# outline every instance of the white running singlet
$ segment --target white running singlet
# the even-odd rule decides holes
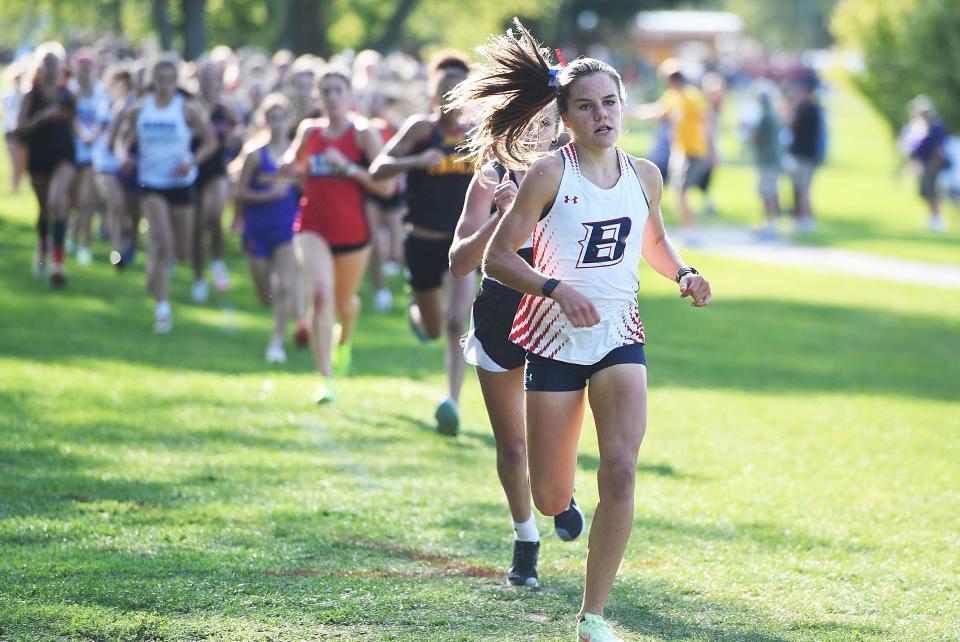
[[[195,182],[197,174],[196,162],[185,177],[176,176],[175,169],[180,164],[194,159],[191,149],[192,132],[184,114],[184,97],[178,92],[165,108],[157,108],[153,93],[147,95],[137,120],[138,150],[139,157],[138,166],[140,185],[156,189],[171,189],[189,186]]]
[[[534,268],[551,278],[556,278],[572,286],[591,300],[597,308],[601,321],[593,327],[576,328],[570,323],[555,300],[537,295],[525,294],[515,316],[510,340],[533,354],[573,364],[593,365],[616,347],[646,342],[636,297],[639,287],[637,273],[641,257],[642,235],[649,212],[649,204],[637,174],[626,155],[617,148],[621,175],[616,184],[608,190],[599,188],[581,175],[575,146],[571,143],[560,149],[564,162],[564,170],[555,202],[545,217],[537,223],[533,233]]]

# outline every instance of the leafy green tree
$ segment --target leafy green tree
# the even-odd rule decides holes
[[[865,65],[865,72],[855,78],[855,84],[896,132],[906,121],[906,103],[921,92],[931,97],[938,111],[952,131],[960,130],[960,44],[960,14],[955,0],[841,0],[833,16],[832,27],[841,42],[862,52]]]
[[[774,2],[767,0],[724,0],[717,7],[736,13],[744,19],[747,33],[758,39],[763,45],[771,49],[781,49],[798,50],[829,46],[833,41],[833,37],[828,28],[830,16],[838,0],[778,0]]]

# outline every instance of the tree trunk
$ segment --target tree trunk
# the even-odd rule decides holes
[[[122,15],[123,4],[121,0],[112,0],[111,7],[112,19],[112,29],[115,36],[119,36],[123,34]]]
[[[287,14],[281,39],[281,43],[298,55],[308,53],[326,57],[330,55],[330,48],[327,36],[327,11],[329,4],[329,0],[288,0],[287,7]]]
[[[403,31],[403,27],[407,19],[416,7],[418,0],[400,0],[397,3],[391,16],[385,24],[380,36],[373,42],[367,44],[367,47],[381,52],[385,52],[398,46],[402,41]]]
[[[167,4],[166,0],[152,0],[152,7],[153,21],[158,33],[162,52],[172,50],[173,44],[173,32],[167,11]]]
[[[183,26],[184,50],[184,59],[189,60],[194,60],[200,57],[205,50],[205,8],[206,0],[182,0]]]

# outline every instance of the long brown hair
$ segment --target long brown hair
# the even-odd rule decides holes
[[[495,35],[485,44],[476,49],[481,61],[473,75],[455,88],[450,95],[452,108],[473,107],[477,125],[472,128],[462,149],[479,167],[486,160],[493,158],[509,169],[525,169],[541,153],[538,149],[542,119],[537,116],[554,102],[560,114],[567,112],[567,100],[572,84],[581,78],[597,73],[605,73],[615,81],[621,102],[625,100],[624,86],[618,72],[605,62],[591,58],[578,58],[562,68],[552,64],[552,53],[538,42],[517,18],[513,19],[516,34],[511,28],[504,34]]]

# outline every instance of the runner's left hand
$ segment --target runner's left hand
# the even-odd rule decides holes
[[[681,278],[679,285],[680,289],[680,298],[691,297],[694,301],[690,304],[694,307],[704,307],[708,305],[712,297],[711,287],[709,282],[702,275],[696,274],[687,274]]]
[[[175,167],[174,172],[177,177],[184,177],[188,175],[194,166],[194,161],[186,161],[180,163]]]

